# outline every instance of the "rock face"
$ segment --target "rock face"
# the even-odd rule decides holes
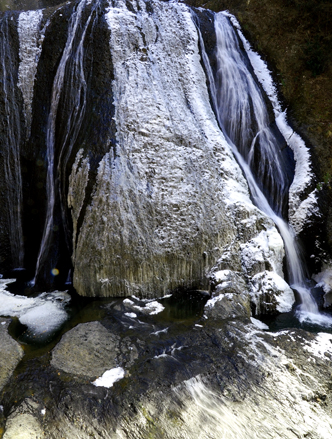
[[[250,205],[245,182],[224,138],[218,127],[209,102],[204,73],[200,63],[197,32],[186,7],[154,2],[152,10],[144,4],[130,12],[125,3],[119,3],[107,13],[107,19],[111,32],[110,44],[114,73],[113,91],[115,99],[116,148],[105,155],[99,165],[97,180],[91,202],[82,221],[78,236],[74,236],[74,286],[80,294],[101,296],[142,295],[162,295],[178,287],[206,287],[206,273],[216,262],[223,248],[231,243],[238,233],[238,227],[233,218],[242,214],[245,204]],[[69,189],[79,187],[81,194],[87,182],[88,167],[79,153]],[[71,197],[74,222],[83,200]],[[242,196],[244,203],[235,203]]]
[[[34,416],[27,413],[22,413],[13,413],[7,421],[6,426],[6,431],[2,439],[43,439],[44,435],[39,422]]]
[[[23,350],[20,346],[8,333],[7,329],[9,325],[10,321],[8,319],[0,318],[0,390],[2,390],[12,374],[20,360],[22,359],[23,355]]]
[[[106,370],[114,368],[123,363],[130,365],[130,358],[134,358],[137,353],[132,347],[130,351],[125,342],[120,343],[120,337],[111,333],[103,326],[98,322],[89,322],[91,323],[81,324],[65,334],[53,351],[51,365],[55,368],[74,375],[84,376],[90,378],[96,378],[102,375]]]
[[[15,258],[17,265],[25,252],[24,264],[33,277],[37,289],[53,287],[65,282],[69,271],[78,294],[85,296],[161,296],[177,288],[208,289],[212,273],[226,264],[246,283],[249,277],[265,269],[273,270],[282,276],[283,245],[276,251],[269,235],[278,234],[272,222],[255,208],[250,200],[247,184],[226,140],[219,127],[212,109],[199,50],[199,36],[189,8],[183,4],[135,1],[131,3],[119,1],[110,6],[102,1],[92,3],[84,0],[41,11],[20,12],[13,23],[8,14],[1,21],[12,30],[6,33],[7,43],[13,62],[5,68],[16,68],[17,79],[3,113],[11,113],[14,103],[18,116],[7,131],[18,132],[15,123],[19,124],[21,134],[15,150],[19,159],[8,157],[7,183],[1,179],[2,188],[8,183],[17,193],[9,198],[17,200],[18,207],[4,208],[1,226],[6,236],[10,223],[17,224],[16,229],[21,230],[9,251],[6,239],[0,241],[0,251],[8,256],[1,268],[6,269]],[[262,236],[265,254],[251,261],[251,268],[245,260],[246,247]],[[210,15],[201,13],[208,24]],[[22,176],[22,182],[14,180],[15,175]],[[16,222],[10,220],[14,211]]]
[[[215,272],[228,268],[240,282],[234,289],[257,296],[257,279],[252,283],[253,276],[269,271],[283,278],[283,244],[273,223],[251,203],[247,183],[233,155],[229,133],[226,139],[216,120],[207,85],[207,64],[202,62],[204,43],[213,68],[216,37],[213,14],[208,11],[192,11],[185,4],[119,0],[111,5],[101,0],[94,2],[83,0],[76,3],[66,3],[49,9],[6,14],[1,20],[5,37],[3,73],[12,69],[15,80],[9,89],[3,89],[3,118],[10,115],[4,137],[18,133],[14,148],[5,147],[0,187],[10,186],[11,192],[1,191],[5,198],[1,222],[0,255],[4,254],[2,270],[22,265],[26,267],[37,290],[55,288],[71,279],[79,295],[96,297],[121,296],[160,297],[176,289],[208,289]],[[316,195],[304,193],[312,179],[309,157],[293,149],[296,165],[293,184],[294,163],[286,160],[293,155],[282,143],[296,136],[286,123],[275,93],[264,95],[263,90],[271,78],[259,78],[256,60],[245,41],[235,32],[234,42],[250,72],[257,72],[252,82],[257,89],[259,106],[270,100],[265,117],[244,124],[250,135],[243,137],[238,129],[234,141],[244,138],[251,142],[270,125],[282,140],[279,146],[287,182],[280,211],[287,210],[288,188],[291,195],[290,216],[293,225],[302,231],[315,211],[319,217]],[[258,175],[266,175],[270,158]],[[270,188],[270,176],[259,187]],[[253,101],[248,91],[246,108]],[[197,20],[201,20],[201,34],[196,27]],[[261,161],[256,150],[254,163]],[[294,212],[301,211],[295,221]]]

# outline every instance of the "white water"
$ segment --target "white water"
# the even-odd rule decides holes
[[[83,30],[81,30],[83,12],[88,2],[83,0],[78,5],[76,10],[71,16],[68,29],[68,35],[66,43],[55,77],[53,84],[51,104],[47,125],[47,156],[48,162],[46,191],[47,189],[47,208],[45,224],[39,252],[37,260],[34,280],[30,283],[34,284],[41,265],[45,259],[47,251],[51,243],[51,239],[54,226],[54,209],[56,197],[56,188],[54,170],[55,165],[54,161],[56,140],[55,135],[57,114],[60,98],[66,85],[70,84],[68,97],[66,94],[67,105],[70,109],[65,135],[61,142],[57,170],[57,177],[60,181],[60,185],[64,183],[64,174],[61,170],[66,168],[67,161],[70,156],[72,149],[81,128],[86,108],[86,95],[87,85],[85,79],[83,67],[84,55],[83,46],[87,30],[91,20],[96,10],[99,6],[99,1],[95,2],[88,17],[83,26]],[[64,210],[65,202],[62,198],[60,189],[59,193],[63,219],[65,225],[65,214]],[[78,39],[78,44],[74,44]]]
[[[256,181],[250,167],[253,163],[253,153],[256,139],[260,136],[264,137],[260,139],[261,157],[261,168],[258,173],[259,177],[266,178],[266,168],[274,174],[271,186],[279,198],[283,198],[283,193],[287,188],[283,172],[283,163],[276,150],[276,139],[270,130],[267,109],[262,94],[249,69],[249,61],[241,54],[237,36],[227,17],[223,13],[215,14],[216,49],[217,67],[214,75],[208,57],[206,53],[202,36],[199,32],[203,60],[209,81],[212,100],[218,121],[232,148],[234,154],[246,177],[254,203],[260,209],[274,221],[284,241],[290,284],[299,294],[302,302],[297,311],[297,316],[300,321],[310,321],[317,324],[332,325],[332,319],[319,313],[317,304],[306,285],[305,266],[301,260],[301,256],[292,230],[288,225],[272,208]],[[250,132],[255,124],[257,133]]]
[[[20,13],[18,23],[18,30],[20,47],[19,52],[20,61],[18,75],[19,76],[18,85],[22,92],[24,103],[24,112],[26,124],[26,138],[28,139],[31,131],[32,113],[32,104],[33,98],[35,77],[37,72],[37,67],[41,52],[40,26],[43,15],[41,10],[35,11],[25,11]]]

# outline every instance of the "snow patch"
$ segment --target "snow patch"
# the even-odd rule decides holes
[[[221,301],[225,298],[231,299],[235,296],[234,295],[233,293],[224,293],[226,294],[221,294],[210,299],[206,302],[205,307],[208,308],[213,308],[216,304],[217,302]]]
[[[282,238],[275,227],[262,231],[254,238],[247,243],[241,245],[241,258],[242,264],[248,274],[255,274],[255,271],[261,271],[262,266],[269,265],[273,271],[275,271],[279,276],[283,277],[282,265],[284,256],[284,246]]]
[[[310,220],[314,218],[318,218],[322,216],[319,210],[318,204],[317,193],[317,189],[316,189],[310,193],[306,199],[299,203],[297,207],[294,211],[290,219],[290,223],[292,226],[296,234],[299,234],[303,229],[305,225],[307,225]]]
[[[151,335],[155,335],[159,336],[159,334],[165,333],[165,334],[167,333],[169,328],[168,327],[162,330],[159,330],[155,332],[151,333]]]
[[[257,328],[265,330],[269,330],[269,326],[259,320],[252,317],[250,319],[251,321]]]
[[[0,316],[17,317],[21,323],[27,326],[32,335],[41,335],[46,336],[56,330],[68,319],[68,315],[64,307],[70,302],[70,295],[66,292],[61,292],[57,291],[50,293],[43,293],[34,298],[12,294],[5,290],[7,284],[14,281],[11,279],[2,279],[0,283]]]
[[[293,150],[295,162],[296,162],[295,173],[294,179],[289,190],[289,223],[293,226],[296,232],[297,218],[297,210],[303,201],[301,203],[301,196],[305,190],[309,187],[312,182],[314,176],[311,169],[311,163],[309,151],[303,140],[288,124],[286,118],[286,112],[282,112],[276,119],[277,126],[284,137],[289,147]],[[310,202],[314,202],[314,207],[317,203],[313,197],[312,197]],[[307,212],[309,213],[313,210],[312,208]],[[314,210],[318,209],[317,206]]]
[[[132,312],[127,312],[129,313],[125,313],[124,315],[131,318],[137,318],[137,315],[136,314]]]
[[[149,301],[147,300],[141,300],[135,297],[135,299],[141,302],[144,302],[144,306],[140,306],[135,304],[135,302],[128,298],[123,300],[123,304],[135,310],[137,310],[145,314],[151,315],[155,315],[161,312],[166,308],[156,300]],[[125,313],[125,315],[130,316],[135,315],[136,318],[137,316],[136,314],[132,312],[133,313]]]
[[[316,287],[321,287],[325,293],[331,293],[332,291],[332,264],[325,264],[323,267],[321,272],[312,276],[313,278],[317,283]]]
[[[230,270],[221,270],[214,273],[214,277],[216,282],[221,282],[228,281],[230,276],[231,276],[232,271]]]
[[[166,308],[158,302],[157,301],[153,301],[146,304],[145,307],[141,307],[137,305],[134,305],[134,308],[144,313],[148,313],[150,315],[155,315],[161,312]]]
[[[318,333],[315,339],[309,344],[305,344],[303,347],[304,349],[312,354],[317,357],[326,360],[325,352],[331,355],[332,355],[332,334],[325,333],[321,332],[323,333]]]
[[[250,281],[251,287],[250,296],[252,301],[256,306],[256,313],[258,314],[264,311],[270,311],[274,312],[276,311],[283,313],[291,311],[292,307],[295,302],[295,299],[293,291],[283,278],[282,278],[274,271],[265,271],[254,276]]]
[[[108,388],[112,387],[114,383],[124,378],[125,374],[125,370],[121,367],[117,367],[106,371],[103,375],[92,382],[92,384],[98,387],[99,386]]]

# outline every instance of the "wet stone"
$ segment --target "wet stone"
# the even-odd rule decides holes
[[[110,333],[100,322],[89,322],[91,323],[80,324],[65,334],[57,346],[53,349],[51,364],[54,368],[59,369],[70,374],[95,378],[101,375],[107,370],[118,366],[117,362],[117,358],[120,354],[120,337]]]
[[[0,389],[1,391],[6,384],[17,365],[24,355],[23,350],[18,343],[9,336],[8,331],[8,327],[11,319],[0,318]]]

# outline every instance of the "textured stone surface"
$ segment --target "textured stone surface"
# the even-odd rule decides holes
[[[5,385],[8,381],[10,377],[15,369],[17,365],[24,355],[23,350],[17,342],[9,335],[7,330],[9,325],[10,321],[9,319],[5,319],[0,317],[0,390],[2,390]]]
[[[27,363],[29,374],[22,371],[6,390],[2,401],[7,414],[5,439],[32,438],[115,439],[158,438],[175,439],[207,437],[213,439],[226,438],[249,439],[260,438],[296,439],[301,436],[316,439],[330,439],[332,432],[330,413],[332,403],[330,365],[332,354],[331,334],[311,334],[300,329],[290,329],[275,333],[258,329],[245,316],[218,320],[216,315],[179,324],[174,321],[162,321],[154,316],[140,313],[140,319],[129,319],[119,304],[108,306],[108,316],[103,322],[116,337],[127,337],[137,349],[136,361],[125,367],[126,376],[111,388],[95,387],[84,376],[60,374],[44,362],[31,361]],[[105,329],[100,323],[92,322],[94,336],[98,342],[98,332],[103,339]],[[16,405],[17,397],[28,390],[35,395]],[[21,436],[24,427],[26,436]]]
[[[251,300],[254,305],[255,314],[274,314],[291,311],[292,307],[295,302],[295,299],[293,291],[285,281],[277,273],[269,271],[264,271],[257,274],[250,280],[250,292]]]
[[[3,439],[40,439],[45,438],[44,434],[38,421],[33,415],[27,414],[14,414],[8,418],[6,425],[6,430]]]
[[[103,326],[98,322],[90,322],[92,323],[80,324],[64,335],[59,343],[52,352],[52,366],[71,374],[86,376],[90,378],[95,378],[103,374],[106,370],[117,366],[116,361],[119,350],[119,337],[112,334]]]
[[[183,5],[153,2],[153,14],[144,2],[133,3],[133,10],[129,12],[124,2],[119,1],[106,15],[111,31],[110,47],[114,71],[113,91],[115,98],[116,147],[106,154],[100,163],[90,206],[85,211],[74,247],[73,259],[74,271],[74,285],[79,294],[93,296],[123,296],[133,294],[145,296],[162,295],[177,287],[201,288],[207,286],[206,274],[216,263],[228,245],[231,253],[237,253],[237,247],[231,245],[243,227],[234,218],[253,215],[253,219],[246,222],[246,235],[254,235],[257,229],[256,220],[267,225],[271,221],[258,213],[249,200],[247,185],[226,141],[218,127],[210,105],[205,76],[200,62],[197,34],[188,9]],[[79,153],[75,163],[83,162],[81,167],[74,166],[70,179],[69,193],[84,189],[86,182],[85,156]],[[82,197],[70,197],[75,232],[77,213],[81,209]]]

